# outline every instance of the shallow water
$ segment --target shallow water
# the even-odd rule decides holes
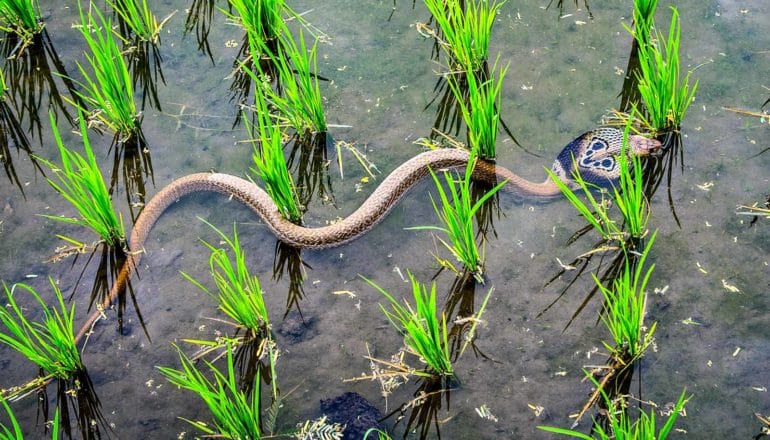
[[[656,349],[647,353],[632,389],[660,405],[675,400],[684,387],[694,396],[676,425],[690,438],[750,438],[762,427],[753,413],[770,414],[770,354],[770,223],[762,218],[753,226],[736,213],[736,205],[763,201],[770,190],[770,152],[755,156],[769,146],[767,121],[723,110],[723,106],[756,110],[770,95],[770,38],[763,24],[770,22],[770,5],[765,1],[688,1],[676,2],[682,18],[682,63],[701,84],[683,126],[685,170],[674,172],[671,193],[681,227],[669,211],[665,182],[653,201],[651,227],[659,230],[652,256],[655,264],[648,319],[657,321]],[[488,283],[476,289],[476,304],[494,286],[477,346],[494,361],[466,354],[455,367],[461,383],[438,413],[443,438],[552,438],[536,429],[540,423],[567,427],[589,393],[580,368],[604,362],[602,354],[586,357],[609,336],[596,323],[597,300],[566,331],[561,331],[592,282],[587,275],[544,315],[536,316],[555,299],[567,281],[542,287],[565,263],[591,247],[593,236],[567,247],[565,242],[583,223],[565,201],[542,204],[517,203],[502,196],[502,216],[494,221],[498,236],[486,246]],[[169,210],[153,229],[135,288],[152,342],[147,340],[130,305],[126,336],[117,335],[115,319],[98,325],[83,354],[106,418],[119,438],[172,438],[195,431],[177,416],[204,421],[209,412],[188,393],[168,385],[154,366],[179,364],[170,342],[207,337],[226,327],[208,318],[219,316],[210,299],[180,277],[180,270],[207,281],[206,251],[197,239],[216,239],[198,216],[229,232],[234,221],[266,293],[274,326],[279,326],[286,306],[287,278],[273,280],[274,237],[246,208],[216,195],[188,196]],[[375,357],[388,358],[402,343],[378,308],[380,297],[359,278],[361,274],[393,292],[407,292],[399,274],[409,270],[426,283],[436,273],[435,244],[429,233],[403,229],[435,222],[428,195],[434,185],[424,181],[380,225],[358,241],[333,250],[301,252],[307,268],[301,311],[312,330],[298,343],[279,334],[278,383],[288,395],[277,422],[283,430],[320,415],[319,400],[356,390],[386,413],[411,398],[418,384],[409,381],[384,402],[376,382],[342,382],[369,371],[366,345]],[[567,1],[562,17],[544,1],[507,2],[495,25],[490,53],[509,65],[502,104],[504,119],[522,144],[542,157],[531,156],[500,135],[499,163],[534,181],[544,179],[543,169],[570,139],[596,125],[617,104],[631,42],[621,23],[628,24],[632,6],[613,1],[591,2],[592,19]],[[354,143],[384,174],[421,150],[412,141],[429,134],[436,106],[427,108],[440,66],[430,60],[432,42],[417,34],[415,23],[428,21],[424,7],[399,0],[390,21],[392,2],[292,2],[330,41],[320,47],[319,72],[332,81],[323,85],[329,122],[334,139]],[[231,128],[237,109],[229,99],[229,76],[238,48],[226,47],[227,40],[241,41],[241,32],[216,12],[210,39],[213,61],[197,50],[194,35],[183,36],[186,1],[153,1],[156,16],[179,10],[166,25],[161,48],[166,85],[158,85],[163,112],[146,108],[143,126],[153,161],[155,185],[148,183],[148,197],[178,176],[208,170],[245,175],[251,154],[243,127]],[[52,276],[67,294],[72,291],[85,260],[43,263],[60,243],[57,232],[92,241],[87,232],[42,218],[38,214],[73,214],[32,166],[25,152],[12,157],[26,197],[4,177],[0,189],[0,278],[7,283],[26,282],[49,294],[46,277]],[[345,179],[340,179],[333,150],[329,150],[336,207],[314,202],[305,220],[312,227],[354,211],[383,177],[355,188],[365,174],[349,153],[343,153]],[[70,27],[76,13],[70,2],[45,2],[43,8],[52,43],[71,75],[83,59],[79,33]],[[34,376],[35,368],[4,345],[0,349],[1,387],[9,387]],[[40,437],[34,397],[12,405],[30,438]],[[32,144],[35,155],[56,158],[50,130],[46,125]],[[108,136],[90,135],[108,174],[112,167]],[[95,269],[91,264],[77,290],[78,317],[85,317],[87,284]],[[448,292],[454,276],[444,271],[437,279],[439,293]],[[485,404],[499,421],[482,420],[473,409]],[[669,2],[660,2],[657,21],[667,24]],[[115,197],[128,221],[125,193]],[[72,146],[79,142],[74,136],[65,136]],[[352,290],[356,298],[334,292]],[[530,405],[545,408],[536,416]]]

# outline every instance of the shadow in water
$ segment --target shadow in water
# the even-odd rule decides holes
[[[284,315],[284,319],[292,309],[296,308],[297,312],[302,316],[301,309],[299,305],[300,301],[305,298],[304,283],[306,277],[305,268],[312,270],[312,267],[302,260],[301,255],[301,249],[284,243],[278,240],[275,245],[273,268],[273,280],[280,281],[284,275],[288,275],[289,279],[286,308]]]
[[[165,86],[165,79],[162,70],[162,59],[158,45],[148,41],[143,41],[136,36],[131,44],[127,43],[124,47],[124,52],[127,57],[129,71],[131,72],[134,89],[138,87],[141,89],[142,99],[141,108],[143,111],[148,100],[151,107],[159,111],[163,111],[158,97],[157,84],[159,79]]]
[[[500,206],[499,191],[481,205],[474,215],[478,230],[477,238],[483,243],[488,240],[490,231],[495,238],[498,238],[494,223],[495,219],[499,220],[504,213]],[[471,180],[470,190],[471,206],[475,205],[477,201],[484,197],[497,184],[490,181]]]
[[[113,138],[110,148],[113,152],[113,165],[110,180],[109,193],[112,197],[122,178],[127,203],[130,211],[132,222],[135,222],[146,201],[146,183],[148,179],[154,185],[154,176],[150,152],[140,126],[126,139],[122,139],[117,135]]]
[[[208,39],[213,19],[213,15],[216,8],[216,0],[193,0],[189,8],[185,23],[184,31],[185,35],[194,32],[196,37],[196,41],[198,45],[198,50],[208,55],[213,65],[215,64]]]
[[[634,107],[638,107],[641,99],[641,96],[638,87],[638,76],[640,69],[640,63],[638,55],[639,45],[638,41],[632,37],[632,45],[627,65],[625,72],[626,72],[620,94],[620,104],[619,108],[620,112],[629,113]]]
[[[671,190],[672,186],[672,176],[676,168],[679,168],[680,173],[684,174],[684,165],[683,144],[680,131],[677,129],[660,134],[657,138],[662,144],[661,154],[647,158],[644,163],[643,174],[643,181],[645,196],[651,201],[661,183],[665,180],[666,184],[668,205],[672,215],[678,226],[681,226],[680,220],[677,214]]]
[[[561,19],[564,14],[565,0],[550,0],[545,9],[550,9],[552,5],[556,2],[556,7],[559,11],[560,17]],[[574,0],[575,9],[580,10],[580,3],[582,3],[587,12],[590,19],[594,19],[589,5],[588,0],[583,0],[582,2],[579,0]]]
[[[13,185],[17,186],[25,199],[24,186],[19,178],[14,165],[11,147],[15,147],[17,156],[21,150],[28,156],[35,169],[46,175],[40,165],[36,160],[31,148],[30,141],[25,132],[21,127],[19,120],[11,107],[9,106],[5,96],[0,97],[0,160],[7,176]]]
[[[384,421],[397,414],[394,427],[406,419],[403,438],[411,437],[411,434],[416,434],[420,440],[429,438],[432,429],[435,428],[435,435],[440,438],[440,430],[439,413],[444,402],[446,403],[446,410],[449,411],[451,390],[456,388],[452,378],[442,377],[420,378],[418,388],[413,395],[413,399],[402,404],[395,410],[383,418]]]
[[[290,143],[291,151],[287,160],[287,167],[291,170],[291,174],[296,177],[295,186],[300,205],[305,209],[310,203],[315,193],[323,203],[335,204],[329,170],[328,149],[333,144],[332,136],[327,133],[312,133],[308,132],[303,135],[295,135]]]
[[[469,334],[476,323],[474,318],[477,312],[475,308],[475,296],[478,283],[474,275],[464,268],[462,272],[456,277],[450,290],[443,311],[447,323],[452,323],[448,336],[452,362],[457,361],[466,344],[472,348],[475,355],[489,360],[493,360],[481,351],[475,344],[475,335],[469,341]]]
[[[57,379],[56,406],[60,415],[60,429],[68,439],[79,438],[86,440],[106,438],[111,438],[110,433],[115,434],[102,413],[101,404],[87,370],[83,369],[76,372],[69,379]],[[38,412],[43,415],[45,420],[49,420],[49,406],[46,387],[43,387],[38,393]],[[76,431],[81,435],[73,436]],[[73,418],[77,425],[72,424]]]
[[[620,246],[614,245],[607,240],[600,240],[594,244],[590,251],[580,255],[569,263],[563,266],[561,270],[544,284],[543,289],[570,272],[575,272],[556,298],[541,311],[537,315],[538,319],[542,316],[561,299],[584,273],[597,273],[599,281],[606,286],[610,286],[623,272],[627,261],[632,271],[635,269],[641,250],[645,248],[645,240],[631,237],[627,239],[623,247],[628,251],[624,253]],[[591,282],[591,287],[562,330],[566,330],[589,303],[599,290],[598,284]],[[575,233],[568,241],[567,245],[571,244],[591,230],[593,226],[587,225]],[[592,261],[596,263],[595,267],[591,266]],[[601,314],[597,319],[601,319]]]
[[[122,247],[112,247],[102,241],[92,246],[83,245],[79,246],[67,246],[57,249],[57,254],[47,261],[52,262],[57,262],[74,255],[70,268],[74,267],[81,255],[88,254],[87,259],[77,279],[69,300],[76,294],[79,285],[86,273],[87,268],[90,267],[94,258],[98,259],[98,264],[90,290],[88,312],[94,306],[99,307],[109,295],[112,287],[116,281],[121,269],[127,262],[127,251]],[[115,304],[118,321],[118,329],[121,334],[125,333],[124,320],[125,311],[129,298],[133,306],[146,337],[151,340],[138,304],[130,278],[126,282],[124,287],[118,291]]]
[[[239,382],[239,388],[250,396],[255,390],[255,382],[259,373],[260,380],[267,385],[271,385],[273,380],[266,345],[272,342],[268,339],[259,337],[247,337],[236,349],[234,353],[234,358],[235,366],[238,372]]]
[[[17,37],[8,33],[0,43],[0,53],[6,59],[4,72],[8,89],[6,96],[15,108],[19,126],[27,125],[26,130],[33,139],[37,136],[42,143],[42,122],[39,116],[44,101],[46,101],[47,109],[52,110],[59,116],[64,116],[68,121],[72,119],[61,93],[57,79],[63,83],[68,95],[77,103],[82,104],[75,93],[75,84],[69,77],[65,68],[54,47],[45,28],[41,33],[34,36],[32,42],[19,52]]]

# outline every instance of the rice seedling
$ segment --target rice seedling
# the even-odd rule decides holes
[[[56,165],[44,159],[38,159],[51,170],[58,181],[48,178],[49,184],[77,210],[80,216],[79,218],[45,215],[44,217],[58,221],[87,227],[97,234],[105,243],[114,248],[126,248],[126,236],[121,216],[116,214],[108,191],[89,142],[85,118],[81,116],[79,120],[80,129],[85,153],[85,157],[65,146],[58,131],[54,115],[50,113],[50,122],[61,158],[61,166]]]
[[[261,78],[245,66],[241,66],[257,85],[257,94],[264,93],[269,103],[277,109],[279,114],[302,136],[309,131],[313,133],[325,133],[327,128],[319,82],[319,76],[314,73],[317,69],[317,38],[309,50],[306,45],[303,32],[300,28],[298,44],[287,30],[281,33],[279,49],[275,50],[264,44],[260,47],[260,52],[266,55],[271,61],[270,65],[275,71],[280,84],[280,92],[274,89],[266,79],[270,76],[259,63],[255,63],[260,73]]]
[[[654,26],[654,16],[658,6],[659,0],[633,0],[633,11],[634,31],[643,33],[641,34],[642,41],[649,43],[649,35],[648,31]]]
[[[205,241],[202,242],[210,250],[209,264],[211,277],[216,287],[215,293],[186,273],[182,272],[182,276],[213,298],[218,304],[219,309],[223,312],[240,327],[246,330],[248,337],[252,338],[268,336],[269,321],[268,312],[260,285],[258,277],[250,274],[246,261],[245,253],[240,244],[237,230],[234,225],[232,239],[209,223],[201,219],[215,231],[226,248],[217,247]]]
[[[75,305],[68,310],[64,302],[62,293],[51,277],[49,281],[57,301],[59,309],[49,306],[31,286],[21,283],[9,287],[3,284],[7,302],[5,307],[0,308],[0,321],[6,329],[0,333],[0,341],[17,351],[34,363],[50,378],[66,379],[84,367],[75,342],[73,329]],[[24,291],[31,296],[41,308],[44,316],[42,322],[32,322],[25,315],[25,311],[17,302],[19,291]]]
[[[500,123],[501,92],[504,78],[508,67],[500,68],[497,78],[493,76],[483,81],[470,72],[464,75],[467,88],[463,89],[457,82],[458,75],[449,75],[448,81],[456,101],[459,103],[467,128],[468,145],[477,152],[478,156],[484,159],[491,160],[496,157],[496,141]],[[493,74],[497,69],[497,61],[492,69]]]
[[[0,3],[0,30],[20,37],[18,52],[24,51],[23,49],[32,39],[35,35],[41,33],[44,27],[38,0],[2,0]]]
[[[129,139],[138,129],[141,116],[135,105],[133,83],[127,63],[113,33],[111,20],[105,18],[97,8],[93,8],[86,15],[79,3],[80,23],[77,27],[91,52],[85,56],[91,71],[90,72],[78,62],[78,67],[84,79],[76,82],[84,91],[75,91],[76,94],[83,102],[70,101],[83,112],[88,113],[87,105],[95,108],[88,116],[89,126],[104,127],[115,133],[116,138]]]
[[[656,236],[657,231],[650,236],[644,249],[633,263],[627,259],[623,271],[619,277],[614,280],[611,287],[606,286],[593,274],[593,278],[603,295],[605,312],[600,317],[612,336],[614,344],[614,348],[605,344],[610,351],[625,364],[629,363],[640,357],[652,341],[652,337],[656,327],[656,323],[652,323],[648,328],[644,323],[646,308],[647,297],[645,289],[655,266],[651,265],[645,269],[644,265]]]
[[[315,133],[325,133],[327,128],[319,82],[317,56],[318,39],[314,38],[312,47],[308,50],[304,37],[304,32],[300,29],[298,38],[299,46],[291,35],[287,31],[282,35],[281,44],[284,57],[284,61],[278,63],[281,80],[283,97],[287,100],[291,107],[291,111],[283,114],[292,115],[302,115],[292,117],[292,124],[299,133],[309,130]],[[289,61],[293,69],[289,71],[289,66],[285,61]],[[299,121],[303,121],[303,126],[299,126]],[[283,105],[284,110],[287,105]]]
[[[425,0],[425,5],[434,17],[443,37],[443,41],[439,41],[450,59],[450,69],[474,72],[481,68],[488,58],[488,51],[491,32],[497,15],[504,2],[484,0]]]
[[[233,352],[228,348],[226,357],[227,369],[226,375],[221,372],[211,363],[203,361],[214,376],[213,382],[206,378],[196,367],[194,362],[178,349],[182,368],[179,370],[167,367],[157,367],[169,382],[181,388],[192,391],[200,397],[212,413],[214,419],[213,424],[181,418],[208,435],[225,438],[259,440],[263,435],[260,425],[260,373],[256,376],[253,390],[250,396],[240,390],[234,367]]]
[[[0,397],[0,402],[6,413],[10,428],[0,422],[0,440],[23,440],[24,436],[20,425],[9,405],[7,404],[6,400]],[[57,408],[53,419],[50,423],[51,437],[52,440],[58,440],[60,431],[60,414]]]
[[[678,417],[692,396],[687,396],[684,390],[666,419],[662,426],[658,429],[655,416],[656,408],[651,408],[649,413],[640,407],[638,420],[632,421],[627,405],[622,398],[615,400],[604,394],[604,398],[608,408],[606,415],[608,426],[604,427],[599,423],[593,423],[593,436],[574,430],[548,426],[537,426],[541,430],[557,434],[588,440],[663,440],[667,439]]]
[[[672,17],[667,39],[660,31],[654,32],[652,21],[646,22],[640,18],[636,23],[636,32],[629,30],[639,43],[638,55],[639,59],[638,86],[645,110],[640,117],[643,123],[655,132],[671,129],[675,130],[679,128],[694,97],[698,84],[697,80],[690,86],[691,70],[681,79],[680,68],[679,49],[681,30],[677,8],[671,7]],[[649,41],[643,39],[648,37]]]
[[[385,296],[389,303],[390,309],[380,304],[380,308],[390,322],[404,337],[404,343],[413,353],[421,358],[428,366],[427,371],[418,374],[426,377],[439,376],[452,376],[453,372],[446,320],[446,316],[442,313],[441,320],[438,319],[438,310],[436,304],[436,285],[432,283],[430,292],[409,273],[414,303],[414,308],[406,299],[403,305],[390,294],[372,281],[364,278],[367,283]]]
[[[228,0],[229,5],[236,11],[235,15],[221,8],[219,9],[231,20],[245,29],[251,57],[255,57],[262,52],[262,49],[268,41],[275,40],[284,30],[284,21],[281,13],[287,8],[284,0],[264,0],[260,1],[240,0]]]
[[[10,424],[10,428],[0,422],[0,440],[23,440],[23,433],[16,417],[4,398],[0,397],[0,402],[6,413]],[[52,437],[55,439],[59,437]],[[57,420],[58,418],[58,412],[57,414]]]
[[[148,5],[148,0],[106,0],[106,2],[115,12],[121,18],[121,25],[127,27],[139,40],[157,44],[160,42],[160,33],[163,26],[175,14],[172,13],[159,22]]]
[[[265,100],[261,94],[257,93],[256,100],[256,115],[258,122],[259,145],[253,141],[255,133],[251,124],[247,121],[246,126],[252,140],[253,152],[253,159],[255,166],[251,169],[264,183],[267,191],[283,216],[294,223],[300,223],[302,216],[301,207],[298,200],[294,184],[283,155],[283,134],[281,128],[271,120]]]
[[[448,191],[445,190],[436,174],[431,170],[431,174],[439,194],[441,208],[431,196],[432,205],[437,216],[443,226],[422,226],[407,228],[414,230],[429,230],[442,232],[447,235],[449,241],[439,238],[439,242],[449,250],[456,260],[461,262],[474,276],[479,282],[483,284],[483,253],[479,253],[473,221],[475,214],[485,202],[495,194],[506,182],[500,182],[474,203],[470,193],[471,179],[476,158],[473,152],[465,171],[464,178],[457,183],[452,173],[445,171],[444,176],[447,185]]]

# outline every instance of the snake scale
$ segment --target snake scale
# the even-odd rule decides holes
[[[281,216],[275,204],[264,190],[248,180],[222,173],[198,173],[185,176],[173,181],[157,193],[145,206],[135,224],[129,239],[129,247],[132,251],[100,308],[91,314],[76,335],[76,344],[91,329],[121,291],[125,289],[129,279],[138,266],[143,254],[144,244],[153,226],[167,208],[183,196],[200,192],[217,192],[236,199],[257,213],[276,237],[283,242],[301,248],[319,249],[342,245],[360,237],[382,220],[410,188],[429,174],[429,170],[453,169],[467,166],[470,154],[466,151],[458,149],[441,149],[424,152],[405,162],[388,175],[359,208],[347,217],[331,225],[317,228],[308,228],[292,223]],[[566,184],[572,184],[572,171],[578,170],[582,178],[588,182],[605,187],[615,183],[619,175],[618,157],[621,150],[623,132],[612,128],[602,128],[585,133],[574,140],[561,151],[552,167],[552,171]],[[502,190],[522,199],[546,200],[559,197],[561,192],[556,184],[549,179],[542,183],[533,183],[491,162],[478,159],[473,172],[474,179],[491,182],[507,180]],[[629,136],[629,155],[644,156],[660,148],[660,142],[641,136]]]

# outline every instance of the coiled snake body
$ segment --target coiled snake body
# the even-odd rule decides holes
[[[172,182],[156,194],[145,206],[135,224],[129,240],[129,247],[133,251],[122,268],[108,296],[102,301],[101,308],[106,309],[126,286],[130,277],[137,267],[142,256],[145,241],[155,223],[167,208],[183,196],[199,192],[217,192],[235,198],[256,212],[279,240],[296,247],[318,249],[342,245],[360,237],[382,220],[411,187],[429,174],[429,170],[452,169],[466,166],[469,159],[469,152],[457,149],[442,149],[424,152],[407,161],[389,174],[359,208],[347,217],[332,225],[316,228],[309,228],[297,225],[283,218],[267,193],[254,183],[232,175],[217,173],[201,173],[187,175]],[[571,176],[576,169],[585,181],[604,187],[614,185],[619,175],[618,156],[621,150],[623,133],[617,129],[603,128],[587,132],[574,140],[561,151],[552,167],[552,171],[566,184],[573,183]],[[518,176],[507,169],[479,159],[474,169],[474,179],[492,182],[507,180],[502,190],[522,199],[550,199],[560,196],[561,192],[557,185],[549,179],[542,183],[534,183]],[[629,136],[628,155],[644,156],[660,148],[660,142],[635,135]],[[76,343],[91,329],[103,312],[96,310],[88,318],[76,336]]]

